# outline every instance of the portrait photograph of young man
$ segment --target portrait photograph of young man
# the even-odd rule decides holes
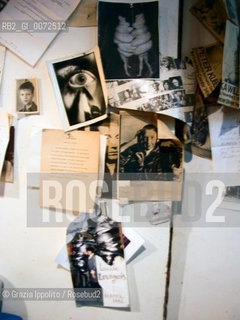
[[[17,82],[17,100],[16,98],[17,104],[17,112],[22,113],[39,113],[38,100],[38,92],[37,79],[18,79]]]

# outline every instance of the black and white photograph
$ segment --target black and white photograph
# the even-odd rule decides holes
[[[173,93],[174,107],[183,107],[188,105],[187,97],[184,90],[175,90]]]
[[[165,80],[163,80],[162,83],[163,91],[167,91],[171,90],[171,85],[169,79]]]
[[[186,107],[193,107],[194,103],[193,94],[186,94],[186,90],[182,89],[182,80],[180,76],[176,76],[163,81],[151,80],[135,80],[125,83],[119,85],[116,81],[113,87],[108,85],[109,104],[112,107],[129,109],[134,110],[146,111],[158,113],[159,112],[170,109]],[[180,82],[180,89],[172,89],[172,81],[177,86]]]
[[[175,173],[182,165],[182,148],[172,139],[161,139],[158,129],[158,121],[153,115],[149,114],[144,115],[129,114],[121,116],[121,125],[120,148],[119,179],[128,180],[175,180]]]
[[[116,198],[116,193],[114,188],[114,184],[116,183],[117,178],[118,164],[119,144],[120,116],[115,113],[110,113],[108,118],[90,127],[90,130],[95,131],[99,131],[101,135],[107,136],[106,149],[105,157],[104,176],[104,184],[102,190],[102,198]]]
[[[156,111],[160,111],[170,109],[174,107],[173,95],[169,93],[165,93],[167,94],[162,94],[160,97],[160,99],[159,110]]]
[[[101,53],[105,77],[107,80],[118,79],[155,78],[159,78],[159,28],[158,23],[159,19],[158,10],[158,1],[132,3],[132,1],[127,3],[122,3],[99,1],[98,6],[98,41]]]
[[[94,49],[84,53],[66,58],[56,60],[52,61],[48,61],[48,66],[50,74],[57,100],[60,113],[64,127],[64,131],[68,131],[83,127],[95,123],[104,119],[107,117],[106,111],[107,107],[107,93],[103,71],[100,56],[99,48],[95,47]]]
[[[183,82],[181,76],[173,76],[175,77],[170,77],[168,81],[169,81],[170,86],[170,90],[184,89],[183,88]]]
[[[162,81],[162,89],[163,91],[176,90],[183,89],[183,81],[181,76],[175,76],[166,79]]]
[[[16,109],[17,113],[22,114],[38,114],[39,112],[38,91],[38,83],[37,79],[33,78],[35,79],[17,79],[16,82]]]

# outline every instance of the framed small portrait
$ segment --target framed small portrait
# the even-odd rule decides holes
[[[22,114],[38,114],[39,112],[38,88],[38,83],[37,79],[33,78],[35,79],[17,79],[16,82],[16,109],[17,113]]]
[[[65,58],[47,62],[49,71],[56,97],[64,129],[64,131],[68,131],[87,126],[107,118],[106,108],[107,110],[107,91],[98,47],[95,48],[87,52]]]

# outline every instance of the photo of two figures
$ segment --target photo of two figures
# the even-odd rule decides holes
[[[103,66],[106,79],[150,78],[155,78],[159,77],[159,45],[158,22],[158,2],[138,3],[109,3],[100,1],[99,6],[99,45],[101,53]]]

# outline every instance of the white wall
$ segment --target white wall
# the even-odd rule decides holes
[[[236,220],[235,227],[233,222],[228,225],[219,223],[219,225],[212,228],[209,223],[201,226],[199,220],[194,223],[184,224],[181,216],[174,216],[174,229],[172,247],[172,262],[171,266],[168,309],[168,313],[167,320],[210,320],[214,319],[221,320],[232,320],[239,319],[240,315],[240,306],[239,302],[240,286],[240,235],[239,212],[234,213],[221,209],[217,209],[213,214],[224,216],[232,222]],[[196,1],[190,0],[185,0],[183,31],[183,55],[187,55],[191,48],[214,42],[216,41],[207,30],[198,22],[196,18],[189,13],[189,8]],[[192,162],[185,165],[186,171],[194,173],[199,171],[205,173],[211,171],[211,162],[194,156]],[[202,210],[201,215],[201,219],[205,219],[206,215],[206,211]],[[206,201],[206,196],[203,189],[202,194]],[[189,208],[189,215],[191,215],[191,208]]]
[[[188,320],[193,319],[198,320],[207,319],[230,320],[239,319],[240,311],[239,299],[240,289],[240,276],[239,272],[240,264],[240,258],[239,254],[240,246],[240,227],[239,212],[226,210],[220,207],[214,211],[214,216],[225,217],[227,223],[215,223],[213,228],[206,220],[206,211],[203,206],[201,213],[201,217],[192,222],[186,222],[187,218],[186,211],[182,213],[186,216],[178,215],[174,216],[174,228],[172,246],[172,259],[170,273],[170,279],[168,309],[168,313],[167,320]],[[206,161],[200,160],[194,157],[193,166],[185,171],[194,172],[194,164],[202,163],[202,174],[205,175],[207,171]],[[195,202],[191,200],[188,215],[190,216],[195,214],[194,208]],[[203,196],[203,202],[208,202],[204,187],[200,196],[198,193],[197,197]],[[190,197],[189,193],[186,197]]]

